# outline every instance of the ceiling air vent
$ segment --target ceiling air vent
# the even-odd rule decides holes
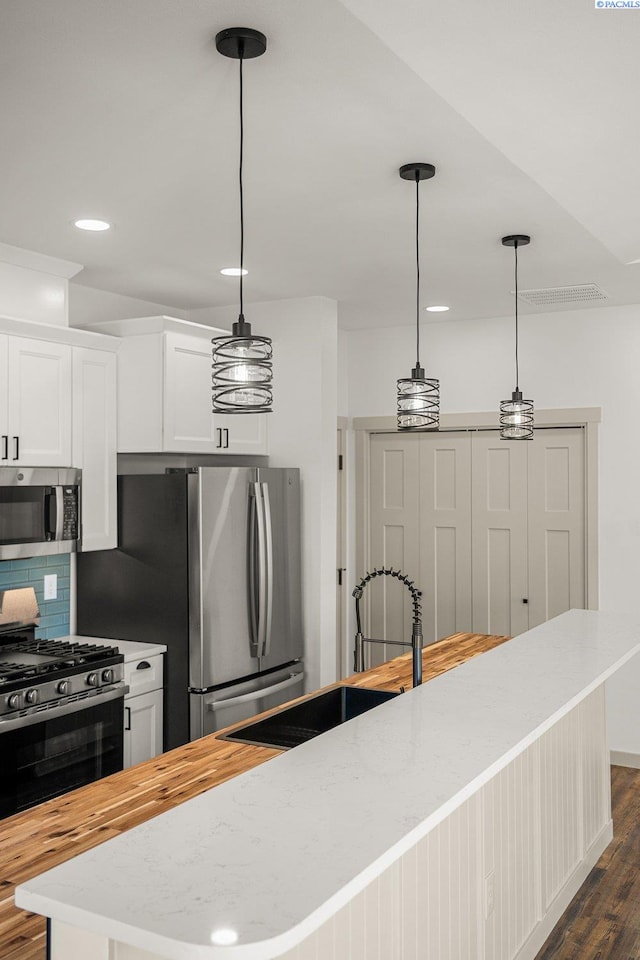
[[[609,296],[597,284],[584,284],[574,286],[518,290],[518,299],[528,304],[536,306],[548,306],[578,304],[586,304],[608,300]]]

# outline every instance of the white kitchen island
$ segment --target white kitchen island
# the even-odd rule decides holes
[[[16,904],[52,919],[52,960],[148,960],[267,960],[281,956],[291,960],[451,960],[532,958],[612,837],[604,681],[640,650],[640,623],[597,611],[571,611],[405,694],[18,887]]]

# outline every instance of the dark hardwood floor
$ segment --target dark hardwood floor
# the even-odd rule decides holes
[[[614,829],[614,840],[603,854],[538,955],[535,960],[640,960],[640,770],[623,767],[612,767],[612,806]]]

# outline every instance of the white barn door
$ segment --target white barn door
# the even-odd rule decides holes
[[[530,442],[501,440],[498,431],[474,434],[472,444],[472,545],[473,632],[513,636],[528,630],[527,486],[527,455]]]
[[[457,632],[472,631],[471,557],[471,434],[451,433],[423,434],[420,445],[420,586],[423,591],[423,618],[425,642],[429,643]]]
[[[528,499],[529,583],[529,628],[535,626],[573,608],[585,608],[585,487],[584,442],[583,429],[568,429],[537,430],[533,443],[529,443]]]

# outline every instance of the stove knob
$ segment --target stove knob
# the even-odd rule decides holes
[[[99,685],[99,681],[98,674],[92,671],[86,678],[86,684],[89,686],[95,687]]]
[[[39,694],[36,689],[32,689],[27,691],[25,695],[25,699],[26,703],[30,705],[34,705],[38,703],[39,699]]]
[[[63,680],[58,683],[57,688],[57,692],[62,695],[65,695],[69,693],[70,686],[68,680]]]
[[[15,694],[10,695],[7,702],[10,709],[15,709],[19,708],[20,704],[20,698],[19,694],[15,693]]]
[[[102,673],[102,679],[105,684],[109,684],[113,682],[114,678],[114,673],[112,669],[105,669]]]

